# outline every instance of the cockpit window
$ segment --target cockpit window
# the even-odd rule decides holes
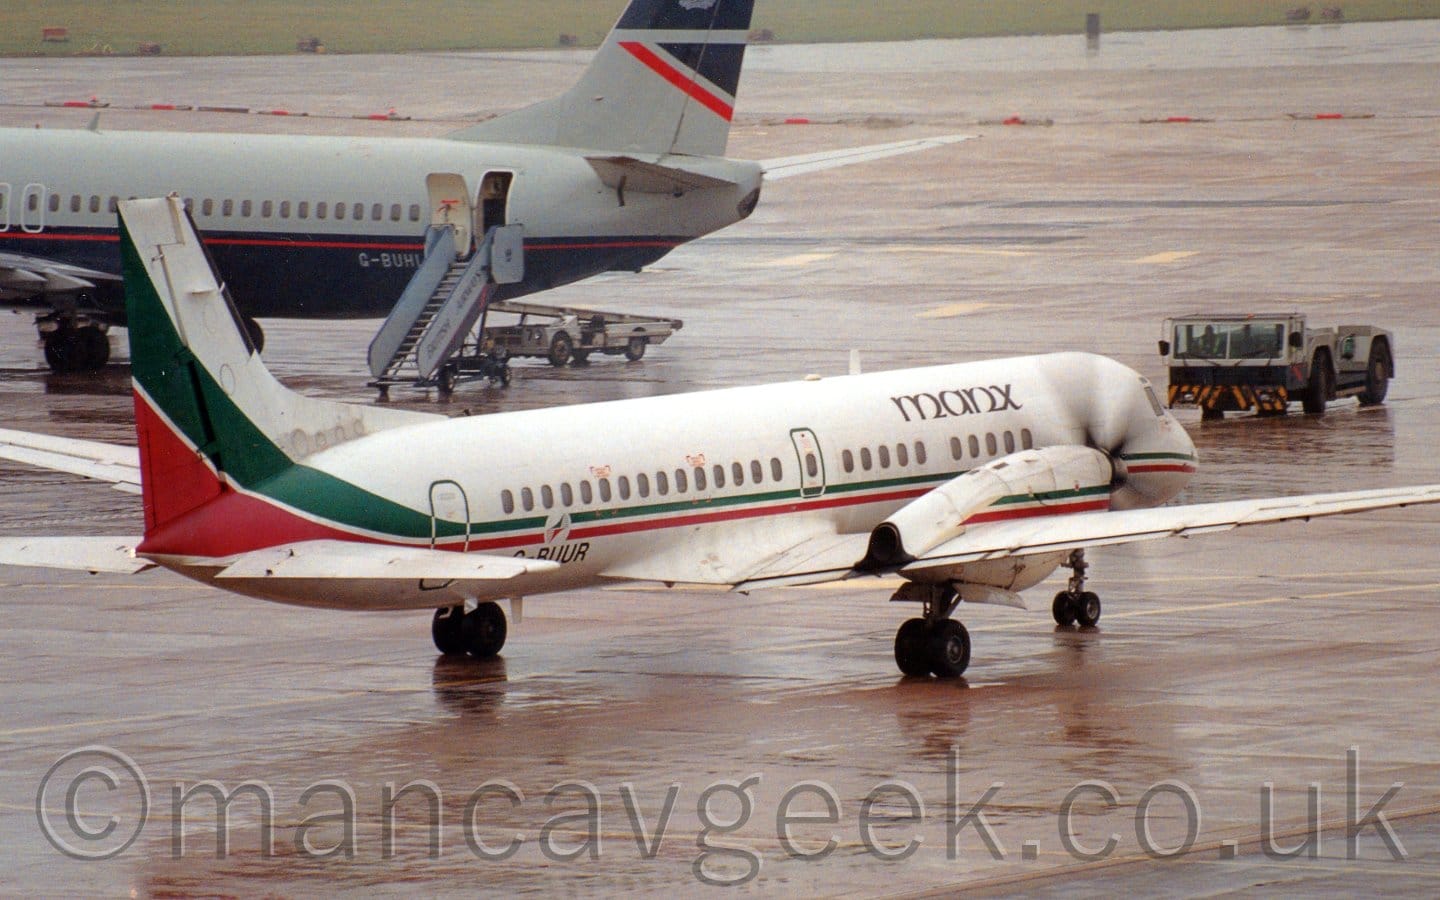
[[[1158,399],[1151,385],[1146,382],[1143,386],[1144,392],[1153,410],[1157,417],[1164,416],[1165,411]]]

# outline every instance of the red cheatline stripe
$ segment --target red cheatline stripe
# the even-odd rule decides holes
[[[733,119],[733,106],[704,88],[691,77],[672,66],[661,58],[642,43],[633,41],[620,41],[619,46],[628,52],[667,81],[728,122]]]
[[[1083,512],[1088,511],[1100,511],[1109,509],[1110,500],[1108,496],[1100,499],[1065,504],[1041,506],[1007,510],[994,510],[968,517],[963,524],[968,524]]]
[[[1189,464],[1151,464],[1140,466],[1128,466],[1127,471],[1132,474],[1136,474],[1160,472],[1171,472],[1192,473],[1196,471],[1196,466]]]

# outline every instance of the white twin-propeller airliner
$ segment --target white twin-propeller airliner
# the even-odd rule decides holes
[[[1084,588],[1085,548],[1440,500],[1439,485],[1164,507],[1197,471],[1195,447],[1140,374],[1110,359],[1082,353],[1062,353],[457,419],[307,398],[279,385],[254,352],[178,198],[120,203],[138,449],[0,431],[0,455],[140,488],[144,510],[143,538],[13,538],[0,542],[0,562],[132,572],[155,564],[236,593],[292,604],[358,610],[434,609],[433,638],[442,653],[493,657],[507,637],[503,599],[515,607],[523,597],[627,581],[704,585],[741,591],[885,575],[907,579],[894,599],[918,602],[922,613],[899,626],[895,659],[906,674],[955,677],[969,665],[970,637],[953,615],[961,601],[1021,606],[1019,593],[1067,565],[1074,574],[1051,608],[1059,623],[1095,624],[1100,600]]]

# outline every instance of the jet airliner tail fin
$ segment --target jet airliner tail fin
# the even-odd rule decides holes
[[[632,0],[578,82],[565,94],[452,134],[458,140],[522,143],[640,153],[720,156],[724,154],[736,98],[754,0]]]
[[[273,377],[256,353],[180,199],[122,201],[119,212],[146,538],[228,492],[258,490],[264,483],[283,478],[312,454],[375,431],[430,420],[432,416],[310,398],[291,391]]]

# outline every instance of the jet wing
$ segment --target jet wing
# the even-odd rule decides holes
[[[31,255],[0,252],[0,301],[28,299],[45,294],[90,289],[101,283],[119,284],[121,280],[119,275],[67,264]]]
[[[135,557],[133,549],[139,541],[139,537],[0,537],[0,564],[7,565],[51,568],[98,573],[132,574],[153,567],[151,562]]]
[[[1080,513],[1071,515],[1004,521],[972,526],[961,535],[938,546],[898,570],[901,575],[918,575],[930,570],[998,558],[1222,532],[1245,526],[1315,518],[1380,509],[1440,503],[1440,484],[1410,487],[1258,499],[1121,511]],[[733,585],[740,590],[818,583],[884,573],[858,572],[852,567],[865,553],[869,534],[833,536],[837,541],[809,540]]]
[[[415,580],[463,581],[472,584],[507,581],[525,574],[552,571],[560,566],[554,561],[436,550],[422,547],[403,547],[329,540],[316,540],[293,543],[243,554],[217,575],[222,579],[275,579]]]
[[[585,158],[605,186],[617,189],[622,188],[636,192],[670,194],[708,188],[731,186],[733,182],[687,170],[654,162],[648,162],[628,156],[589,156]]]
[[[117,489],[130,493],[140,493],[138,449],[100,442],[51,436],[0,428],[0,457],[48,469],[65,472],[110,483]]]
[[[974,139],[974,135],[953,134],[941,136],[807,154],[761,161],[765,179],[771,181],[929,149]]]

